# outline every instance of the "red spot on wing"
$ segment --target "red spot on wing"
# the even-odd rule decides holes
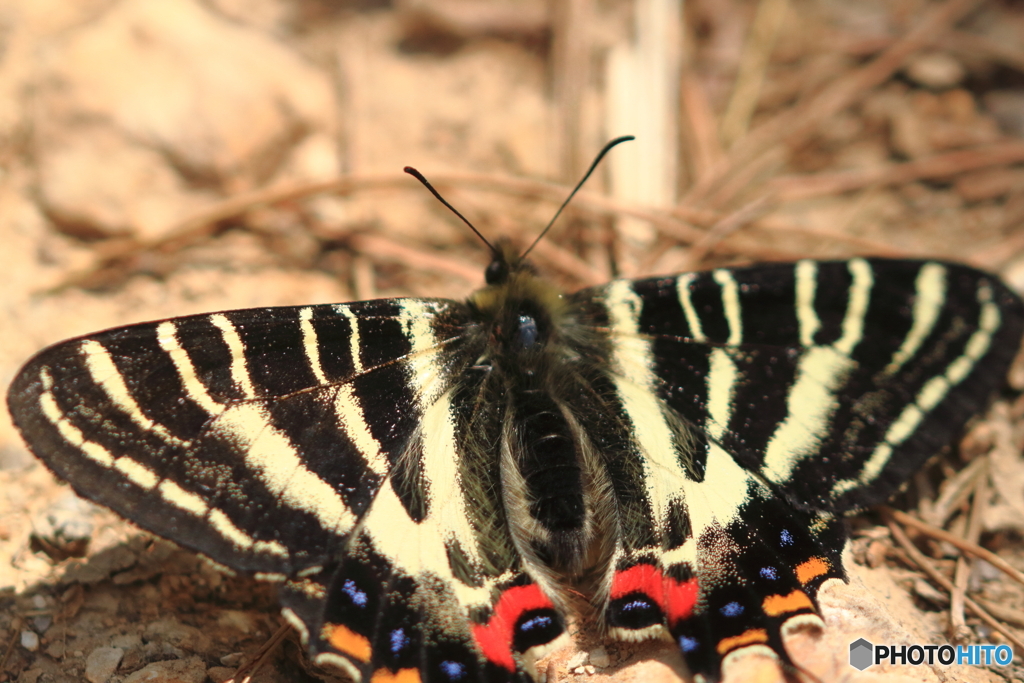
[[[670,626],[691,616],[698,597],[698,582],[696,578],[692,578],[682,583],[670,578],[665,582],[668,609],[667,614]]]
[[[613,577],[610,595],[612,600],[637,592],[643,593],[656,603],[664,612],[664,597],[663,585],[664,579],[660,569],[650,564],[641,563],[633,566],[628,569],[617,572]]]
[[[512,672],[516,671],[512,648],[514,629],[517,622],[525,612],[537,609],[553,609],[553,604],[535,584],[523,586],[514,586],[504,591],[495,605],[491,616],[486,624],[473,624],[474,637],[482,653],[487,660]]]
[[[698,582],[695,577],[685,581],[678,581],[664,575],[660,568],[646,563],[639,563],[630,568],[617,572],[613,578],[610,594],[612,600],[637,592],[642,593],[658,605],[671,624],[687,618],[692,614],[698,595]]]

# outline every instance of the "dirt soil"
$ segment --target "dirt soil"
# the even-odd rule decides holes
[[[608,279],[776,259],[870,255],[955,259],[995,272],[1024,294],[1024,5],[1010,0],[689,0],[684,9],[649,0],[83,0],[0,0],[0,243],[7,254],[0,272],[0,387],[42,346],[105,327],[216,310],[412,295],[461,298],[481,283],[487,252],[469,231],[401,170],[415,165],[489,238],[505,236],[524,246],[536,236],[599,147],[613,136],[632,132],[639,140],[616,150],[533,254],[539,268],[569,290]],[[0,683],[224,682],[266,647],[253,682],[334,680],[308,663],[293,631],[272,649],[267,643],[282,624],[271,586],[222,572],[202,559],[77,498],[28,453],[4,410],[0,416]],[[1024,681],[1020,655],[1010,667],[876,666],[859,673],[847,664],[848,644],[860,636],[877,643],[1003,643],[1024,637],[1024,588],[984,561],[962,559],[952,545],[916,535],[910,551],[897,543],[877,512],[856,518],[847,561],[852,580],[821,591],[825,629],[796,629],[786,641],[811,681]],[[910,483],[898,506],[984,547],[1024,571],[1024,364],[1018,364],[1004,395],[956,446]],[[678,654],[663,646],[603,642],[583,630],[574,644],[540,663],[547,680],[673,681],[684,675]],[[912,556],[918,548],[940,575],[957,579],[1009,635],[1000,633],[923,574]],[[749,651],[726,662],[726,680],[780,681],[783,675],[772,659]]]

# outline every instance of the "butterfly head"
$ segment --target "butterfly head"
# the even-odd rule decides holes
[[[516,354],[524,353],[529,354],[543,350],[557,335],[560,323],[564,317],[566,304],[561,292],[551,284],[540,277],[531,263],[523,258],[511,243],[503,240],[494,245],[492,261],[485,270],[486,286],[473,294],[468,302],[489,326],[492,343],[499,345],[505,352]]]

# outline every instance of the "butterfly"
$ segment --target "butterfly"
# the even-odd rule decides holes
[[[278,584],[283,614],[301,635],[314,660],[374,683],[537,681],[536,660],[567,639],[567,619],[590,619],[611,639],[667,639],[678,646],[691,672],[707,682],[721,677],[723,657],[746,648],[765,648],[790,667],[781,633],[792,624],[819,623],[816,595],[824,581],[843,578],[844,513],[887,500],[926,459],[948,444],[1001,386],[1024,333],[1024,303],[994,276],[951,262],[861,259],[766,264],[613,282],[567,294],[554,287],[509,243],[497,243],[485,272],[486,285],[463,301],[411,298],[218,312],[133,325],[62,342],[40,352],[18,373],[7,396],[14,421],[31,450],[81,495],[226,567]]]

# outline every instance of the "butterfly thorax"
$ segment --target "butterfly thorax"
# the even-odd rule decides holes
[[[488,390],[503,406],[500,421],[501,477],[506,511],[518,552],[564,577],[580,577],[602,563],[609,552],[596,540],[605,536],[609,515],[594,508],[593,502],[608,499],[596,492],[609,486],[604,470],[578,419],[581,396],[591,392],[591,377],[600,372],[594,360],[601,356],[601,339],[585,319],[587,314],[556,288],[538,276],[531,265],[503,246],[487,270],[488,285],[472,295],[468,302],[483,337],[480,363],[489,367]]]

